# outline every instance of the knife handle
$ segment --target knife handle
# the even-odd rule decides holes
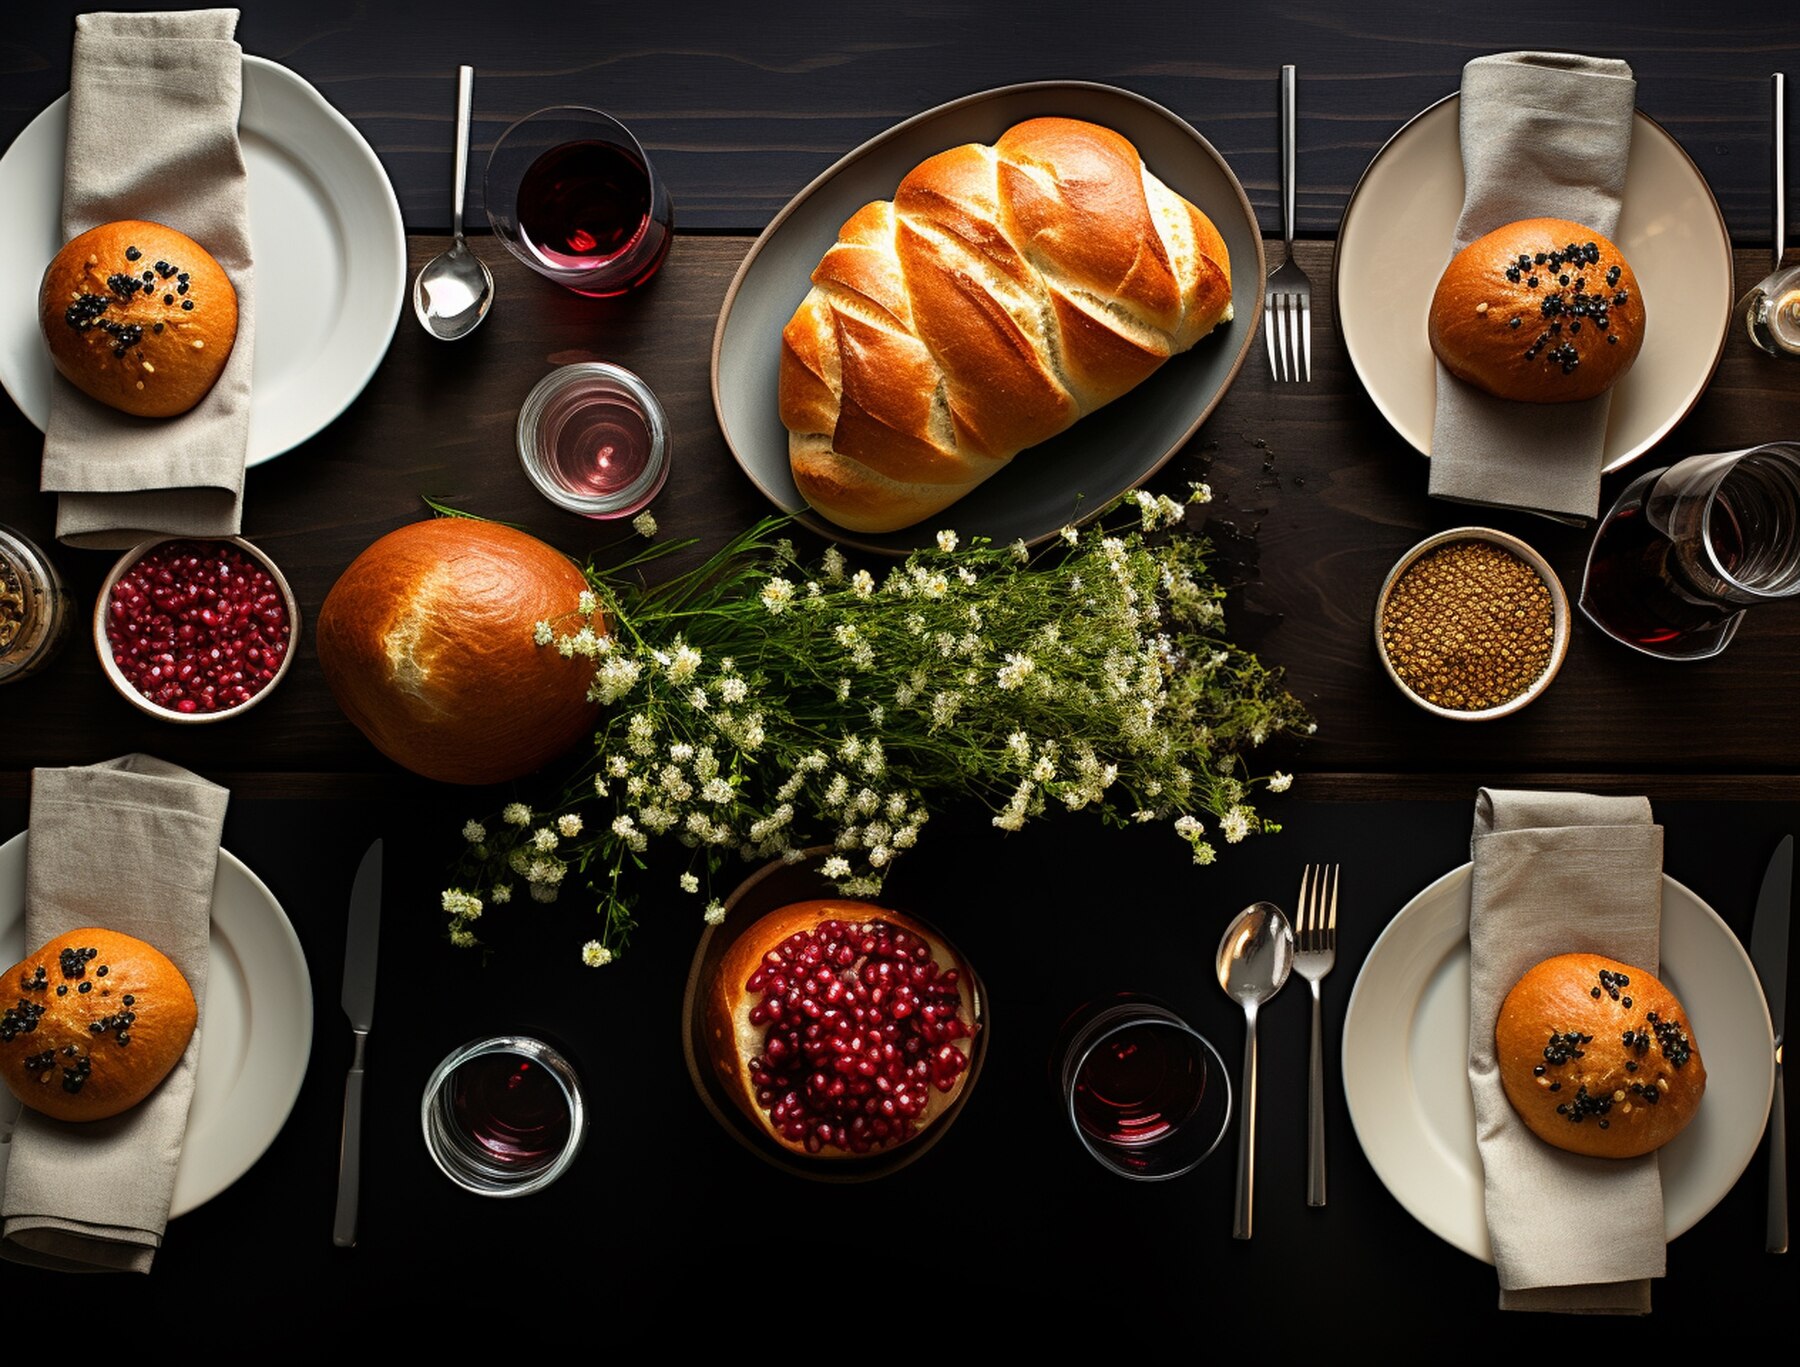
[[[1772,1106],[1768,1131],[1770,1149],[1766,1248],[1769,1253],[1784,1254],[1788,1249],[1788,1211],[1786,1181],[1785,1105],[1783,1074],[1778,1052]]]
[[[353,1060],[346,1077],[344,1113],[337,1201],[334,1221],[333,1242],[338,1247],[347,1248],[356,1246],[360,1185],[360,1161],[366,1032],[357,1031]]]

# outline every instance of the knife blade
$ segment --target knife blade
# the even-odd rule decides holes
[[[1775,1043],[1775,1081],[1768,1127],[1769,1167],[1766,1249],[1773,1254],[1788,1251],[1786,1177],[1785,1104],[1782,1064],[1793,864],[1793,836],[1784,836],[1768,866],[1757,903],[1752,932],[1751,957],[1762,984],[1769,1010]]]
[[[365,1048],[372,1024],[377,977],[384,843],[378,838],[367,850],[356,873],[350,897],[342,1001],[354,1035],[354,1055],[347,1075],[337,1201],[332,1242],[340,1248],[356,1245],[360,1184],[360,1151]]]

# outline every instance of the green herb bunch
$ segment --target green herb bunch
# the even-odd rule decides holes
[[[536,626],[539,647],[594,661],[592,696],[606,707],[593,752],[558,799],[543,809],[518,802],[464,827],[465,846],[442,902],[453,943],[476,946],[479,919],[518,897],[554,902],[575,882],[596,898],[601,927],[580,952],[594,967],[613,961],[634,930],[632,878],[653,840],[678,844],[690,852],[679,882],[714,924],[725,914],[711,882],[729,859],[793,858],[819,842],[835,847],[823,870],[844,896],[875,897],[894,862],[917,843],[932,812],[957,802],[982,802],[1002,832],[1054,808],[1092,812],[1107,824],[1166,822],[1200,865],[1214,861],[1215,844],[1279,829],[1250,805],[1255,789],[1285,790],[1290,776],[1250,777],[1242,753],[1280,733],[1314,729],[1275,671],[1226,640],[1221,588],[1207,572],[1208,543],[1181,531],[1183,504],[1137,492],[1080,532],[1071,527],[1038,553],[949,533],[879,577],[828,548],[815,564],[802,564],[775,518],[748,529],[701,566],[656,585],[642,583],[641,566],[690,542],[656,545],[606,569],[591,567],[578,613]]]

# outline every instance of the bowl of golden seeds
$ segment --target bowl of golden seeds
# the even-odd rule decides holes
[[[1427,712],[1451,720],[1484,721],[1514,714],[1547,690],[1566,656],[1572,626],[1568,595],[1549,564],[1528,544],[1503,532],[1479,527],[1459,527],[1430,536],[1407,551],[1388,574],[1376,601],[1374,628],[1376,648],[1385,671],[1402,693]]]

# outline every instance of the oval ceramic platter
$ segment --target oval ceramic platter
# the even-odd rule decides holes
[[[1196,130],[1166,108],[1123,89],[1083,82],[1040,82],[994,89],[953,101],[898,124],[848,154],[790,201],[753,245],[726,296],[714,337],[711,384],[718,422],[742,470],[775,505],[821,536],[879,554],[902,555],[931,541],[940,526],[1003,543],[1042,541],[1097,514],[1114,497],[1142,483],[1172,457],[1210,414],[1232,382],[1257,335],[1265,266],[1259,230],[1243,188],[1221,156]],[[810,287],[810,275],[846,220],[867,202],[889,199],[904,176],[927,157],[964,143],[991,143],[1013,123],[1041,116],[1066,116],[1111,127],[1133,142],[1150,171],[1208,215],[1224,238],[1230,257],[1234,318],[1123,397],[1085,417],[1052,440],[1022,452],[1004,469],[935,517],[892,533],[853,533],[837,527],[808,509],[790,474],[787,433],[776,412],[781,332]]]

